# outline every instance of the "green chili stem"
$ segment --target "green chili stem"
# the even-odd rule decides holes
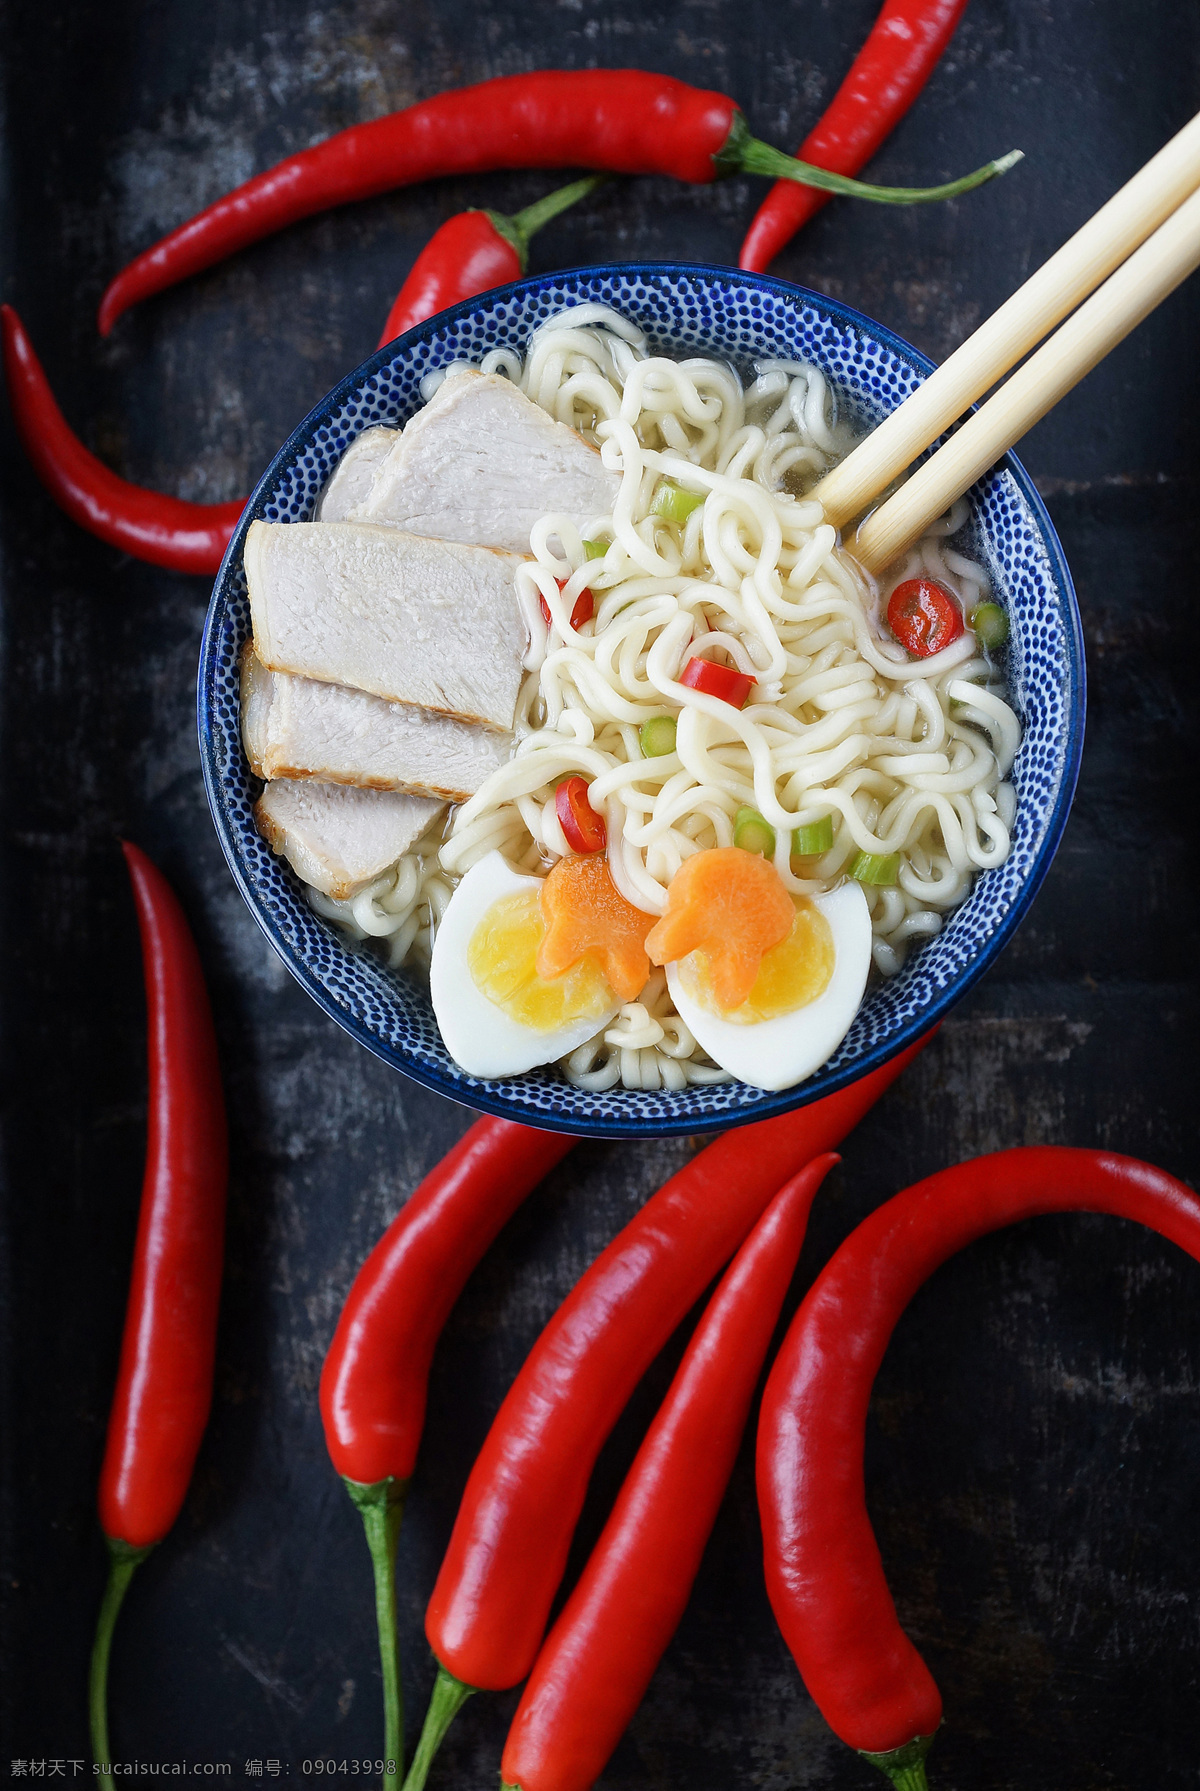
[[[423,1791],[430,1767],[445,1735],[458,1711],[476,1689],[458,1680],[439,1664],[437,1676],[416,1752],[401,1791]]]
[[[923,1761],[911,1765],[892,1769],[883,1769],[897,1791],[928,1791],[928,1782]]]
[[[929,1791],[924,1762],[934,1737],[930,1735],[917,1737],[900,1747],[881,1753],[875,1753],[859,1750],[861,1756],[885,1774],[897,1791]]]
[[[487,215],[498,234],[511,244],[519,256],[522,272],[526,268],[529,243],[532,236],[548,222],[609,179],[608,175],[602,174],[582,178],[541,198],[514,215],[503,214],[489,209]]]
[[[725,145],[716,159],[723,171],[755,174],[777,179],[783,178],[836,194],[888,204],[919,204],[949,199],[969,191],[1004,173],[1023,158],[1023,152],[1015,150],[954,181],[931,187],[889,187],[860,182],[799,160],[753,137],[738,113]]]
[[[110,1567],[96,1627],[89,1674],[89,1721],[93,1761],[100,1766],[111,1766],[107,1713],[107,1682],[110,1651],[116,1620],[134,1571],[155,1545],[139,1548],[117,1539],[105,1537],[110,1556]]]
[[[385,1719],[384,1761],[395,1761],[397,1771],[403,1770],[403,1699],[398,1656],[395,1559],[408,1482],[389,1477],[371,1484],[359,1483],[342,1476],[349,1495],[361,1515],[372,1561]]]

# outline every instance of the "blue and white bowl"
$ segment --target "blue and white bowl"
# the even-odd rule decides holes
[[[1012,774],[1019,800],[1011,854],[1001,867],[981,873],[970,897],[892,980],[870,992],[840,1048],[820,1072],[796,1088],[773,1094],[737,1083],[689,1087],[682,1091],[577,1091],[549,1068],[503,1081],[481,1082],[461,1070],[444,1048],[426,994],[403,972],[393,972],[314,913],[294,872],[260,839],[251,810],[260,788],[242,755],[237,660],[251,629],[242,556],[246,531],[254,518],[285,522],[311,519],[319,493],[346,446],[371,424],[401,424],[419,408],[421,377],[453,360],[478,360],[491,347],[524,350],[533,328],[566,305],[599,300],[633,319],[646,331],[652,349],[674,355],[697,351],[729,359],[746,371],[758,357],[812,359],[824,369],[844,403],[869,423],[896,406],[930,372],[932,363],[889,331],[841,303],[771,278],[683,263],[602,266],[521,281],[444,312],[385,347],[340,383],[295,430],[261,478],[224,558],[206,620],[199,673],[199,730],[206,786],[216,827],[235,879],[271,943],[316,1002],[363,1045],[412,1078],[470,1107],[550,1129],[608,1137],[702,1132],[765,1118],[831,1093],[884,1062],[940,1019],[992,963],[1028,909],[1062,835],[1076,778],[1083,736],[1084,673],[1080,623],[1070,576],[1047,514],[1022,466],[1010,455],[970,493],[981,550],[1012,623],[1007,676],[1025,732]]]

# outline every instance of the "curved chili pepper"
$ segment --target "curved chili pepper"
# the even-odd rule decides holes
[[[606,180],[602,174],[573,182],[510,216],[490,210],[471,209],[455,215],[440,226],[416,260],[394,302],[377,347],[383,347],[406,330],[451,305],[520,278],[526,272],[529,242],[537,230]]]
[[[385,1757],[400,1767],[403,1750],[402,1704],[396,1641],[395,1553],[404,1500],[423,1430],[430,1365],[437,1340],[465,1282],[496,1235],[526,1197],[577,1140],[490,1116],[479,1119],[420,1184],[360,1268],[342,1311],[320,1378],[320,1407],[329,1454],[362,1516],[373,1564],[385,1707]]]
[[[106,542],[148,562],[186,573],[215,574],[246,501],[199,505],[152,491],[118,477],[87,449],[66,423],[18,314],[10,305],[0,307],[5,372],[17,431],[41,482],[60,507],[77,523]]]
[[[112,1559],[91,1660],[89,1703],[93,1754],[97,1764],[110,1765],[106,1704],[107,1665],[115,1620],[135,1567],[170,1530],[182,1506],[210,1408],[222,1264],[227,1168],[227,1133],[214,1028],[199,958],[181,908],[165,878],[137,847],[123,843],[141,934],[148,1011],[149,1103],[146,1165],[119,1368],[99,1486],[99,1516]]]
[[[886,0],[876,23],[829,107],[798,151],[803,159],[848,175],[856,174],[873,155],[913,104],[933,72],[964,10],[967,0]],[[742,244],[739,267],[763,272],[788,241],[827,201],[827,195],[810,186],[802,187],[789,180],[778,180],[761,205]]]
[[[921,1656],[900,1627],[866,1509],[863,1475],[864,1430],[871,1388],[893,1329],[915,1292],[948,1257],[987,1233],[1038,1214],[1089,1210],[1137,1220],[1200,1259],[1200,1201],[1182,1182],[1144,1163],[1106,1152],[1031,1146],[985,1156],[932,1176],[897,1195],[863,1221],[836,1252],[806,1296],[777,1357],[764,1394],[758,1434],[758,1483],[768,1589],[775,1615],[810,1693],[835,1733],[877,1765],[901,1791],[927,1791],[923,1758],[942,1717],[941,1695]]]
[[[836,1155],[816,1158],[777,1194],[733,1261],[697,1326],[660,1410],[647,1432],[595,1549],[539,1654],[508,1733],[501,1766],[502,1791],[590,1791],[635,1712],[683,1612],[736,1458],[758,1377],[803,1243],[812,1201]]]
[[[122,480],[91,453],[66,424],[18,314],[5,305],[0,310],[6,378],[19,435],[42,484],[71,519],[100,538],[142,560],[187,573],[215,575],[246,500],[214,505],[193,504]],[[441,309],[521,276],[529,238],[555,215],[603,181],[604,176],[593,176],[551,194],[511,218],[489,211],[468,211],[444,223],[422,252],[397,297],[379,346]]]
[[[103,335],[127,308],[296,221],[319,211],[426,179],[503,169],[582,167],[623,174],[661,174],[700,185],[736,171],[800,180],[831,191],[898,204],[952,197],[1004,170],[998,162],[947,185],[925,189],[871,187],[792,159],[751,136],[740,111],[728,97],[644,70],[584,69],[517,74],[450,91],[370,122],[355,125],[279,163],[210,205],[138,256],[117,275],[104,294],[97,319]]]
[[[510,1688],[527,1675],[535,1660],[597,1454],[645,1370],[722,1265],[728,1261],[784,1181],[847,1134],[924,1044],[924,1039],[847,1088],[785,1115],[737,1129],[705,1148],[650,1199],[585,1273],[541,1334],[497,1414],[470,1476],[427,1612],[426,1633],[440,1666],[434,1693],[406,1787],[418,1791],[453,1715],[473,1690]]]

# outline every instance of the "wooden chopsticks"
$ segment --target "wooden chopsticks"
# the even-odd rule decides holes
[[[1200,264],[1200,191],[1193,194],[960,429],[860,526],[850,549],[870,572],[882,571],[1148,314]]]
[[[1185,203],[1200,185],[1200,117],[1199,113],[950,357],[812,491],[836,526],[861,513],[956,418],[1091,293],[1096,296],[859,530],[855,551],[872,570],[880,570],[1164,298],[1199,263],[1192,251],[1195,212]],[[933,503],[944,486],[949,495],[918,522],[916,498],[901,502],[919,478],[926,503]],[[972,431],[969,448],[951,454],[968,430]],[[959,484],[959,474],[969,464],[976,468]],[[992,440],[995,445],[988,458],[978,459]]]

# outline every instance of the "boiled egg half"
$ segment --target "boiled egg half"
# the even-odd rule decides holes
[[[848,1030],[861,1002],[871,962],[872,927],[865,895],[860,883],[849,881],[825,895],[797,900],[795,921],[788,936],[765,952],[748,999],[732,1012],[720,1008],[711,983],[711,964],[700,950],[666,965],[667,984],[677,1011],[702,1048],[716,1063],[747,1084],[769,1090],[784,1090],[803,1080],[827,1061]]]
[[[466,872],[447,906],[437,930],[430,966],[431,1000],[442,1037],[452,1057],[469,1074],[484,1079],[514,1075],[560,1058],[584,1043],[613,1018],[621,1003],[595,960],[587,955],[562,975],[548,980],[538,977],[535,960],[545,929],[540,902],[543,879],[515,872],[498,850],[492,852]]]

